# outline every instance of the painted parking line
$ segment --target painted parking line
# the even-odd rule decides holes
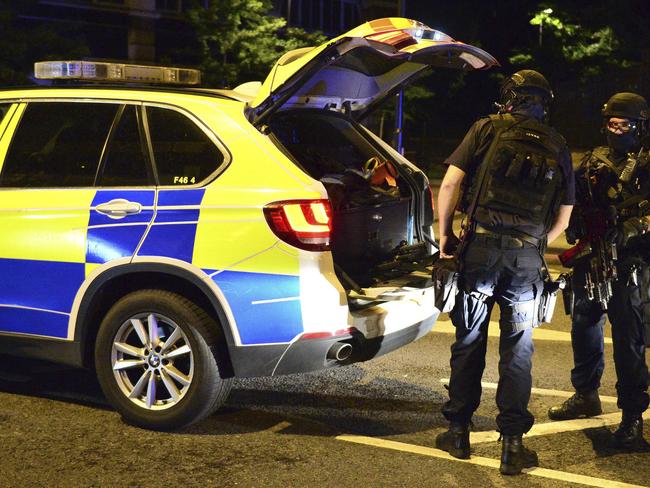
[[[564,398],[568,398],[574,395],[575,392],[571,392],[559,390],[546,389],[540,388],[532,388],[531,391],[534,394],[545,396],[550,396]],[[610,403],[617,404],[617,398],[612,396],[605,396],[601,395],[599,396],[601,403]],[[497,383],[485,382],[481,382],[482,388],[491,389],[497,389],[498,385]],[[439,380],[442,384],[449,385],[449,378],[443,378]]]
[[[592,417],[561,421],[554,421],[534,424],[530,431],[525,434],[525,437],[541,436],[604,427],[618,424],[621,420],[621,412],[615,412]],[[499,437],[498,431],[481,431],[479,432],[471,432],[470,437],[471,443],[476,444],[497,441]],[[571,392],[535,388],[530,391],[534,394],[568,398],[574,394]],[[616,397],[601,396],[601,402],[608,403],[616,403]],[[496,389],[498,384],[494,383],[482,382],[481,384],[483,388]],[[448,385],[449,379],[444,377],[440,382]],[[650,418],[650,413],[644,414],[644,418]]]
[[[586,430],[591,429],[606,427],[619,424],[621,421],[621,412],[614,412],[616,413],[605,414],[593,417],[561,421],[554,421],[534,424],[530,431],[525,434],[525,438]],[[472,444],[477,444],[497,441],[499,437],[499,433],[495,431],[482,431],[480,432],[470,432],[470,440]],[[650,415],[644,415],[644,419],[650,418]]]
[[[537,341],[546,341],[571,342],[571,336],[570,332],[566,332],[548,329],[541,327],[533,329],[533,339]],[[455,328],[450,320],[438,320],[430,332],[434,333],[455,334]],[[497,321],[489,321],[488,336],[493,337],[499,337],[499,325]],[[605,337],[604,340],[605,344],[612,344],[612,339],[609,337]]]
[[[495,459],[473,456],[467,460],[457,459],[446,452],[438,449],[375,438],[363,436],[347,435],[340,435],[335,438],[341,441],[415,454],[447,460],[449,461],[481,466],[499,470],[500,461]],[[648,488],[643,486],[587,476],[561,471],[537,467],[522,471],[527,475],[548,479],[573,483],[602,488]]]

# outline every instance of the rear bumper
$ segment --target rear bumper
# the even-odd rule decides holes
[[[439,315],[438,309],[434,309],[434,314],[423,320],[405,328],[380,336],[368,339],[360,332],[330,338],[297,340],[288,345],[276,345],[245,347],[236,348],[231,354],[235,375],[239,377],[266,376],[308,372],[331,368],[369,360],[397,349],[420,338],[431,330]],[[328,351],[338,343],[344,343],[352,345],[352,353],[350,357],[343,361],[328,359]]]

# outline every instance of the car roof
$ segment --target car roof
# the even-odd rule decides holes
[[[0,98],[39,98],[87,96],[109,99],[122,97],[155,101],[158,96],[181,96],[185,95],[207,97],[218,100],[242,103],[242,100],[235,96],[231,96],[229,90],[219,90],[211,88],[141,85],[130,84],[126,85],[120,85],[100,83],[86,84],[58,84],[43,86],[12,86],[0,87]],[[143,94],[148,95],[143,98]]]

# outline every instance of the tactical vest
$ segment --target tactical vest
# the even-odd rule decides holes
[[[545,234],[550,228],[559,207],[564,180],[559,164],[561,152],[567,147],[564,139],[553,129],[534,119],[517,119],[511,115],[490,115],[495,132],[495,136],[481,164],[489,166],[485,169],[485,181],[481,184],[476,172],[465,197],[465,207],[472,220],[477,209],[468,208],[474,199],[475,192],[481,190],[475,205],[478,209],[507,216],[510,224],[503,226],[517,231],[520,222],[531,227],[538,227]],[[496,221],[506,219],[490,219]]]

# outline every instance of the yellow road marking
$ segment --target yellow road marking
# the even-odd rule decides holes
[[[526,438],[531,437],[558,434],[560,433],[585,430],[604,427],[618,424],[621,420],[621,412],[617,412],[588,418],[584,418],[571,420],[546,422],[534,425],[530,431],[525,434]],[[472,444],[476,444],[490,442],[494,442],[498,440],[499,434],[494,431],[483,431],[479,432],[470,432],[470,440]],[[645,420],[649,418],[649,415],[644,415]]]
[[[342,441],[421,455],[457,462],[498,469],[500,465],[499,460],[477,456],[472,456],[468,461],[455,458],[444,451],[438,449],[375,438],[363,436],[347,435],[340,435],[335,438]],[[642,486],[565,472],[538,467],[524,470],[525,474],[538,477],[580,484],[588,486],[604,488],[648,488]]]
[[[539,341],[548,341],[571,342],[571,336],[570,332],[566,332],[547,329],[542,326],[533,330],[533,339]],[[431,332],[436,333],[455,334],[455,328],[450,320],[438,320],[433,327]],[[490,321],[488,331],[488,336],[493,337],[499,337],[499,325],[497,321]],[[612,339],[609,337],[605,337],[604,340],[605,344],[612,344]]]
[[[277,433],[285,429],[286,429],[292,425],[290,422],[286,421],[282,421],[278,423],[265,430],[269,432]]]
[[[572,396],[576,392],[570,392],[558,390],[545,389],[541,388],[532,388],[531,391],[532,393],[546,396],[552,396],[564,398],[568,398]],[[606,396],[600,395],[600,399],[602,403],[610,403],[617,404],[617,398],[612,396]],[[498,385],[497,383],[485,382],[481,382],[481,387],[489,389],[497,389]],[[448,385],[449,383],[449,378],[441,378],[440,383]]]

